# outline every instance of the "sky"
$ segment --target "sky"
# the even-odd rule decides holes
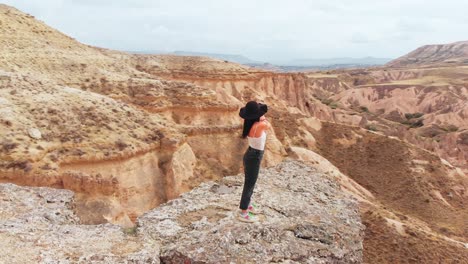
[[[346,57],[372,57],[395,58],[401,56],[423,45],[447,43],[468,40],[468,1],[462,0],[319,0],[188,0],[0,0],[0,2],[17,8],[36,17],[40,20],[83,43],[106,48],[128,51],[147,51],[170,52],[180,50],[198,52],[233,54],[241,54],[255,60],[273,62],[278,62],[299,59],[312,59]]]

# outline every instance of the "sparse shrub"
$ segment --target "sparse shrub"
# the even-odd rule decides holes
[[[411,123],[410,127],[413,128],[421,127],[424,126],[423,119],[418,119],[416,122],[412,123]]]
[[[369,124],[371,125],[367,125],[366,128],[367,130],[374,131],[378,131],[377,127],[375,125]]]
[[[133,226],[135,227],[126,228],[122,228],[123,233],[127,235],[136,236],[137,234],[137,228],[138,230],[137,226]]]
[[[446,235],[451,235],[452,233],[450,229],[446,227],[442,227],[438,230],[440,230],[440,232]]]
[[[56,125],[60,123],[61,121],[61,119],[57,117],[51,117],[50,119],[50,123]]]
[[[468,145],[468,133],[463,133],[462,135],[461,133],[457,141],[458,144]]]
[[[385,113],[385,109],[381,108],[379,110],[378,108],[375,112],[376,115],[381,115]]]
[[[336,102],[333,102],[329,104],[330,108],[335,109],[339,106],[338,105]]]
[[[128,147],[129,145],[125,143],[121,140],[117,140],[115,144],[116,144],[117,148],[121,151]]]
[[[332,100],[327,98],[328,99],[322,99],[321,102],[326,105],[330,105],[333,101]]]
[[[336,109],[338,107],[338,103],[333,101],[332,99],[328,98],[324,98],[314,94],[313,97],[319,100],[321,103],[326,105],[332,108],[332,109]],[[307,103],[306,104],[307,106]]]
[[[57,162],[59,159],[57,154],[55,153],[51,153],[53,154],[49,154],[49,159],[53,162]]]
[[[359,108],[361,112],[365,112],[368,113],[369,112],[368,108],[364,106],[360,106]]]
[[[20,169],[24,171],[24,172],[28,172],[32,170],[32,166],[30,162],[26,161],[14,161],[10,163],[5,167],[8,169]]]
[[[417,112],[418,113],[407,113],[405,114],[405,118],[409,120],[415,118],[419,118],[423,116],[424,114],[425,113],[421,113]]]
[[[415,128],[424,126],[423,119],[421,118],[424,114],[425,113],[421,113],[417,112],[418,113],[406,113],[405,116],[406,120],[401,121],[401,123],[407,125],[411,127],[409,128]]]
[[[14,149],[18,146],[18,144],[11,141],[6,141],[2,143],[2,147],[3,151],[8,152]]]
[[[45,170],[51,170],[52,168],[49,163],[46,163],[46,164],[40,167],[40,169]]]
[[[430,138],[434,138],[441,134],[443,134],[444,131],[438,126],[433,125],[429,127],[428,127],[421,131],[419,135],[420,135],[423,137]]]
[[[446,127],[442,129],[446,130],[448,132],[454,132],[458,131],[459,128],[457,126],[453,125],[449,125]]]
[[[57,109],[52,108],[48,108],[47,111],[48,114],[57,114],[58,113]]]
[[[399,123],[406,125],[411,125],[412,123],[410,121],[406,120],[402,121]]]

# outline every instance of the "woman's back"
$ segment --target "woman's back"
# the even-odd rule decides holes
[[[249,146],[252,148],[259,150],[264,150],[266,141],[266,133],[265,131],[267,127],[265,123],[263,122],[256,122],[252,127],[247,137],[248,138]]]

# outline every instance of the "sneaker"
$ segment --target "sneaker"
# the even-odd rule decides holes
[[[250,203],[247,209],[250,212],[254,214],[258,214],[262,212],[261,211],[258,206],[258,205],[254,203]]]
[[[250,212],[248,212],[245,214],[244,215],[241,211],[238,215],[239,220],[241,221],[250,223],[257,222],[258,220],[257,216],[256,216]]]

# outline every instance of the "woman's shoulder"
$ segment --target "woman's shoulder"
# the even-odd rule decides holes
[[[259,125],[265,128],[267,128],[269,125],[270,124],[266,121],[260,121],[259,123],[261,124]]]
[[[263,131],[264,130],[268,129],[268,125],[267,123],[263,121],[258,121],[260,122],[256,122],[254,125],[255,127],[254,129]]]

